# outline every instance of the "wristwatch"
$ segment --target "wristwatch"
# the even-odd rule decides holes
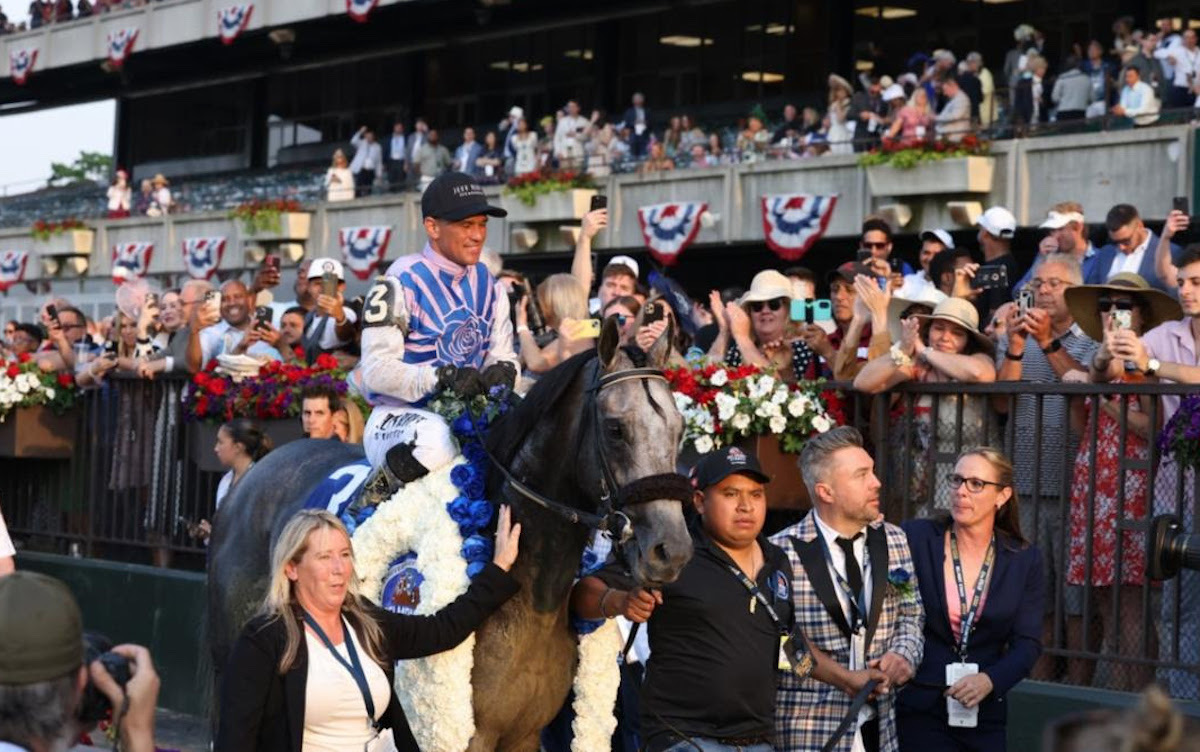
[[[1042,349],[1044,354],[1048,355],[1062,349],[1063,346],[1060,340],[1056,338],[1057,339],[1052,340],[1051,344],[1043,348]]]
[[[1146,368],[1144,371],[1145,375],[1150,376],[1155,376],[1160,369],[1162,364],[1158,359],[1154,358],[1148,359]]]
[[[891,359],[893,363],[897,368],[908,367],[913,365],[913,361],[910,356],[903,352],[898,342],[890,348],[889,353]]]

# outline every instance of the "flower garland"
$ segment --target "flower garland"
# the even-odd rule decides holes
[[[821,391],[820,382],[786,383],[753,365],[730,367],[718,364],[666,370],[665,375],[674,393],[675,402],[685,421],[683,445],[691,445],[699,455],[733,443],[741,438],[769,434],[777,435],[784,452],[799,453],[810,436],[827,431],[841,421],[836,410],[831,408],[837,397],[831,390]]]
[[[32,236],[36,241],[47,242],[52,238],[70,231],[87,229],[86,225],[79,219],[69,218],[58,222],[44,220],[40,219],[35,221],[32,226]]]
[[[381,600],[385,576],[399,554],[416,551],[422,576],[417,614],[433,614],[466,591],[469,581],[462,553],[464,542],[457,523],[446,512],[446,500],[458,495],[450,476],[462,463],[456,462],[403,487],[393,498],[373,509],[353,532],[356,571],[363,594],[378,604]],[[419,659],[396,662],[395,688],[420,748],[442,752],[464,752],[475,730],[471,678],[475,638],[473,634],[452,650]]]
[[[46,372],[39,367],[30,353],[21,353],[15,360],[7,362],[0,360],[0,424],[12,409],[37,406],[47,406],[56,414],[61,414],[75,405],[78,394],[74,379],[71,374],[64,372]]]
[[[311,368],[273,360],[266,363],[260,368],[257,376],[238,380],[232,376],[217,371],[217,361],[210,361],[203,370],[195,374],[184,395],[186,419],[190,421],[224,422],[240,416],[259,420],[299,417],[302,406],[300,396],[306,387],[319,385],[331,388],[344,397],[348,396],[347,372],[331,354],[320,354]]]
[[[615,620],[605,620],[599,628],[579,638],[578,663],[573,685],[575,695],[573,706],[576,716],[573,722],[572,752],[594,752],[611,749],[611,740],[617,721],[613,709],[620,686],[619,654],[622,647],[620,633]]]
[[[967,134],[955,143],[946,139],[926,140],[900,140],[885,142],[881,148],[872,150],[861,155],[858,160],[860,166],[866,167],[886,165],[898,169],[911,169],[925,163],[970,156],[984,156],[990,152],[990,142],[980,140],[975,134]]]

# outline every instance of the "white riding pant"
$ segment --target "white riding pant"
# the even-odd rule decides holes
[[[449,427],[442,417],[429,411],[411,407],[375,407],[366,424],[363,440],[366,457],[374,469],[385,465],[387,451],[400,443],[414,443],[413,457],[432,473],[450,463],[460,452]]]

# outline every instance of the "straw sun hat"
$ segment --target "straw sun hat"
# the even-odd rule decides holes
[[[1162,323],[1180,319],[1183,314],[1180,304],[1168,295],[1151,287],[1142,276],[1134,273],[1122,272],[1112,277],[1105,285],[1080,285],[1068,288],[1065,293],[1065,301],[1072,316],[1086,335],[1097,342],[1103,339],[1104,331],[1097,301],[1105,294],[1120,293],[1129,294],[1141,299],[1145,304],[1143,308],[1143,331],[1148,331]]]

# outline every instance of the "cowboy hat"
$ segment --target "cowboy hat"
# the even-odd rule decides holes
[[[949,297],[939,303],[930,315],[917,315],[916,318],[921,321],[923,330],[931,322],[935,320],[946,321],[962,327],[983,351],[990,355],[994,353],[994,344],[991,339],[979,331],[979,325],[978,312],[973,304],[962,298]]]
[[[169,185],[168,179],[162,174],[158,172],[151,181],[153,185]]]
[[[902,325],[900,317],[906,310],[915,305],[927,306],[931,311],[948,297],[931,285],[926,285],[918,291],[910,298],[902,298],[894,297],[889,301],[887,316],[889,334],[893,342],[899,342],[902,337]]]
[[[848,92],[852,94],[854,90],[852,86],[846,79],[835,73],[831,73],[828,78],[828,86],[831,88],[838,86],[843,88]]]
[[[743,306],[749,303],[762,302],[783,298],[791,300],[793,292],[791,281],[780,272],[770,269],[761,271],[754,276],[749,289],[738,301],[739,306]]]
[[[1168,295],[1151,287],[1142,276],[1134,273],[1122,272],[1112,277],[1105,285],[1080,285],[1068,288],[1065,293],[1065,301],[1072,316],[1087,336],[1096,341],[1102,341],[1104,332],[1098,307],[1098,300],[1103,293],[1126,293],[1142,299],[1148,312],[1143,315],[1143,332],[1148,331],[1162,323],[1179,319],[1184,315],[1180,304]]]

